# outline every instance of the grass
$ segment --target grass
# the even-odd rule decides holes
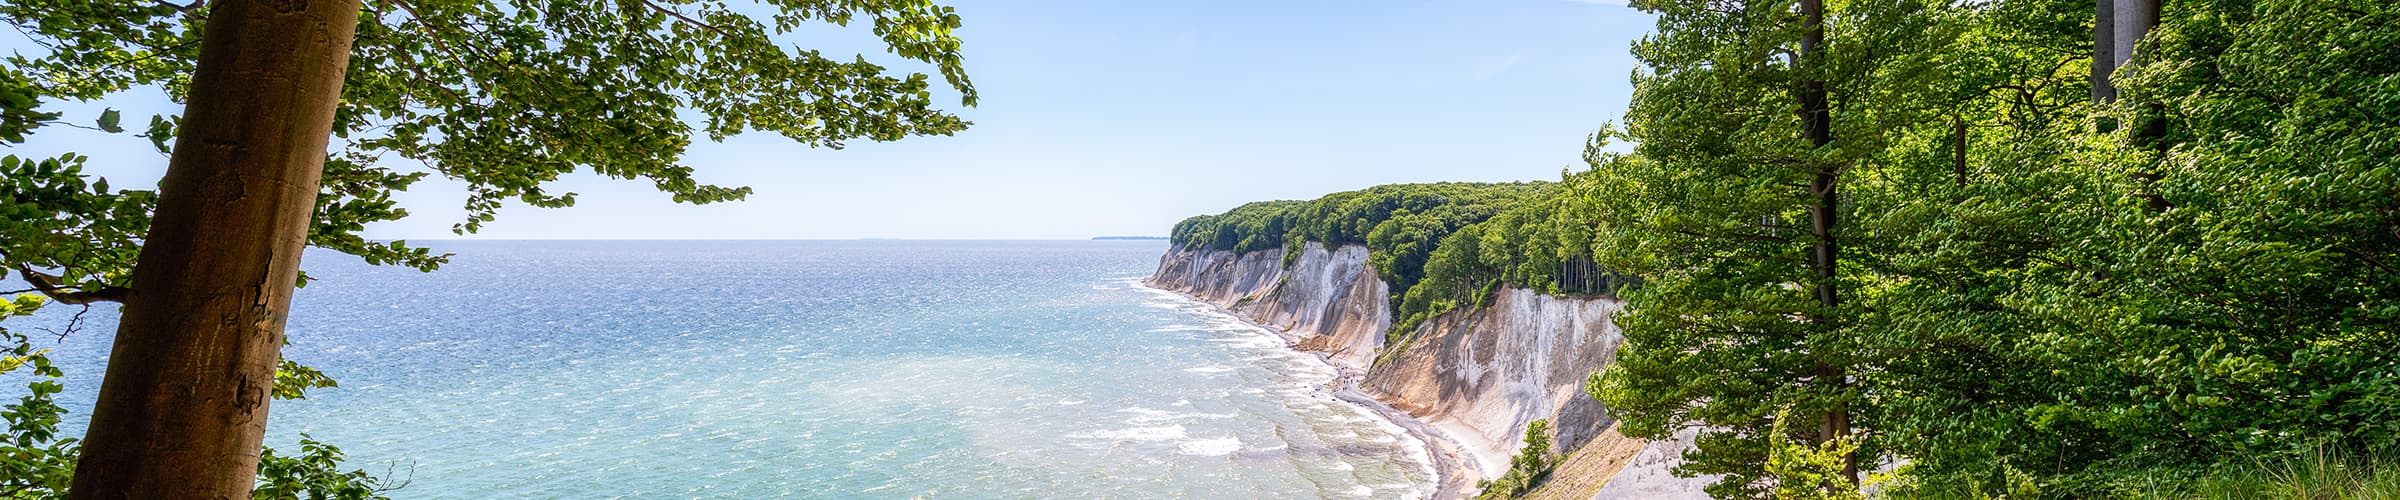
[[[2178,481],[2156,478],[2135,498],[2150,499],[2258,499],[2329,500],[2333,499],[2400,500],[2400,461],[2395,461],[2390,453],[2353,454],[2321,449],[2285,460],[2221,468],[2201,476]]]
[[[2400,448],[2387,448],[2379,452],[2360,453],[2334,448],[2213,467],[2156,469],[2145,472],[2090,473],[2078,479],[2050,478],[2047,485],[2038,485],[2035,479],[2011,474],[2010,486],[1979,492],[1963,484],[1916,484],[1921,479],[1905,478],[1885,485],[1884,491],[1869,494],[1867,498],[1925,500],[1949,500],[2087,498],[2157,500],[2216,499],[2265,500],[2400,500]]]

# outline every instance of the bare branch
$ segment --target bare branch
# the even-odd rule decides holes
[[[731,34],[718,27],[687,16],[682,13],[657,4],[649,0],[639,0],[642,4],[654,10],[667,15],[685,24],[708,30],[726,38],[734,38]]]
[[[94,290],[70,290],[63,287],[63,280],[59,277],[37,271],[24,263],[17,263],[16,268],[29,284],[33,285],[33,291],[38,291],[61,304],[82,305],[98,302],[124,302],[131,292],[129,288],[115,287],[104,287]]]

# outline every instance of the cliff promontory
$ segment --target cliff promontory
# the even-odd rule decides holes
[[[1688,442],[1645,443],[1614,433],[1607,408],[1583,390],[1589,376],[1612,361],[1624,338],[1611,319],[1624,305],[1614,294],[1629,282],[1598,268],[1578,244],[1591,236],[1554,210],[1557,185],[1545,183],[1385,185],[1311,200],[1250,203],[1221,214],[1192,217],[1175,226],[1171,246],[1147,284],[1181,293],[1283,334],[1297,349],[1320,352],[1345,374],[1341,396],[1394,415],[1405,412],[1401,425],[1420,431],[1444,480],[1436,497],[1472,494],[1478,481],[1505,478],[1532,422],[1547,420],[1555,470],[1530,495],[1544,498],[1695,497],[1708,478],[1684,479],[1666,473]]]

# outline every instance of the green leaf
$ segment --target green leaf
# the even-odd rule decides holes
[[[120,114],[118,110],[111,108],[104,111],[96,121],[97,126],[103,130],[112,133],[121,133],[123,130],[120,125]]]

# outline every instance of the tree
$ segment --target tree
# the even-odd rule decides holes
[[[1838,275],[1840,264],[1840,237],[1837,233],[1841,211],[1840,188],[1843,165],[1839,162],[1821,161],[1816,163],[1807,189],[1816,200],[1808,207],[1810,254],[1808,266],[1814,275],[1815,298],[1824,312],[1838,311],[1841,305],[1841,288]],[[1823,150],[1833,143],[1832,116],[1823,73],[1826,69],[1824,0],[1799,0],[1801,33],[1797,54],[1792,57],[1791,67],[1800,79],[1796,98],[1800,107],[1801,135],[1816,150]],[[1815,442],[1835,442],[1846,438],[1852,433],[1848,403],[1837,399],[1821,411]],[[1848,368],[1830,356],[1819,353],[1809,382],[1828,394],[1840,394],[1849,384]],[[1857,481],[1856,456],[1845,454],[1842,458],[1844,473],[1854,485]],[[1838,329],[1840,318],[1820,314],[1807,316],[1808,320],[1829,329]]]
[[[2160,7],[2157,0],[2096,0],[2095,5],[2091,86],[2091,102],[2109,102],[2116,98],[2117,92],[2110,78],[2117,69],[2128,66],[2138,43],[2159,21]]]
[[[291,286],[306,283],[298,268],[301,247],[313,245],[431,271],[445,259],[424,249],[360,237],[364,224],[407,216],[389,198],[432,173],[467,183],[469,218],[455,229],[473,233],[509,198],[542,208],[572,205],[574,193],[551,194],[544,185],[576,170],[650,182],[682,203],[738,200],[750,190],[701,184],[678,160],[694,130],[681,114],[692,113],[712,140],[757,129],[816,146],[954,133],[967,123],[934,108],[928,76],[891,74],[863,57],[844,63],[812,50],[782,47],[775,37],[820,22],[842,25],[863,17],[894,54],[935,67],[970,106],[976,96],[960,65],[957,15],[926,0],[768,0],[745,11],[717,1],[620,0],[606,3],[442,0],[222,0],[186,4],[130,0],[18,0],[0,4],[0,15],[49,50],[41,56],[11,58],[0,81],[0,140],[15,142],[62,117],[39,107],[44,101],[104,99],[119,92],[156,88],[187,106],[183,117],[155,116],[140,134],[173,156],[158,192],[114,190],[79,173],[83,157],[6,161],[8,222],[0,222],[0,261],[58,303],[124,302],[124,315],[71,493],[78,497],[243,497],[250,493],[269,399],[303,378],[278,356]],[[112,109],[92,121],[97,129],[120,133],[118,113]],[[387,156],[421,164],[426,171],[380,165]]]
[[[1901,496],[2125,496],[2157,481],[2233,464],[2280,460],[2325,447],[2374,450],[2400,444],[2400,358],[2386,352],[2400,326],[2392,262],[2400,261],[2400,180],[2390,108],[2400,57],[2400,13],[2384,3],[2241,0],[2168,3],[2140,44],[2139,60],[2095,81],[2085,69],[2096,29],[2090,4],[2051,0],[1962,3],[1827,2],[1827,72],[1810,76],[1759,61],[1798,37],[1791,5],[1654,2],[1662,32],[1636,49],[1652,70],[1637,76],[1637,97],[1621,135],[1641,141],[1634,155],[1593,154],[1595,170],[1565,183],[1596,220],[1599,263],[1646,278],[1620,319],[1629,343],[1591,386],[1631,435],[1659,437],[1682,426],[1704,429],[1684,471],[1728,474],[1713,492],[1727,496],[1846,494],[1851,460],[1907,458]],[[1838,163],[1836,306],[1812,294],[1821,242],[1812,210],[1826,206],[1810,182],[1818,160]],[[1808,76],[1823,77],[1832,106],[1833,141],[1817,149],[1782,97]],[[1852,439],[1828,441],[1799,424],[1832,406],[1853,415]],[[1827,359],[1849,372],[1845,391],[1826,391],[1807,375]],[[2080,120],[2095,114],[2137,125],[2121,130]],[[2098,103],[2081,81],[2114,87]],[[2121,62],[2134,43],[2109,48]],[[1791,428],[1767,426],[1787,411]]]
[[[2024,369],[2008,371],[2008,384],[2040,388],[2025,396],[1966,402],[1998,417],[1973,427],[2006,430],[1971,456],[1947,457],[1931,472],[1970,476],[2005,464],[2025,472],[2055,495],[2116,495],[2152,471],[2184,472],[2224,463],[2252,463],[2302,455],[2322,446],[2368,450],[2399,444],[2400,361],[2385,348],[2400,337],[2400,275],[2390,263],[2400,258],[2400,164],[2399,123],[2379,104],[2400,97],[2390,83],[2400,71],[2400,10],[2384,2],[2244,1],[2170,3],[2143,44],[2142,64],[2117,71],[2121,100],[2100,110],[2118,117],[2158,116],[2157,127],[2050,138],[2075,182],[2050,184],[2063,194],[2045,201],[2032,258],[1995,273],[2016,277],[1997,300],[2017,328],[2014,341],[1984,344]]]
[[[1510,466],[1501,477],[1479,482],[1478,488],[1482,491],[1476,496],[1476,500],[1487,500],[1517,498],[1521,497],[1543,482],[1558,465],[1551,456],[1551,434],[1547,419],[1537,419],[1528,423],[1521,446],[1516,456],[1511,459]]]
[[[1768,497],[1779,480],[1766,466],[1779,442],[1855,443],[1839,449],[1842,482],[1856,484],[1859,461],[1883,456],[1890,444],[1869,437],[1879,425],[1871,395],[1875,364],[1891,347],[1874,327],[1878,256],[1853,249],[1873,231],[1854,222],[1876,216],[1857,201],[1895,187],[1889,145],[1915,130],[1956,121],[1933,104],[1949,96],[1938,84],[1956,61],[1945,57],[1971,7],[1941,2],[1661,1],[1635,4],[1658,15],[1658,32],[1636,44],[1636,94],[1622,130],[1601,133],[1590,148],[1594,170],[1575,181],[1578,202],[1601,224],[1595,231],[1594,256],[1600,267],[1643,278],[1643,286],[1627,292],[1628,312],[1618,318],[1628,341],[1590,387],[1630,435],[1661,440],[1686,427],[1702,427],[1696,452],[1687,455],[1683,472],[1725,475],[1709,492],[1720,497]],[[1612,138],[1637,141],[1633,155],[1606,154],[1599,146]],[[1780,412],[1805,416],[1810,425],[1774,426]]]

